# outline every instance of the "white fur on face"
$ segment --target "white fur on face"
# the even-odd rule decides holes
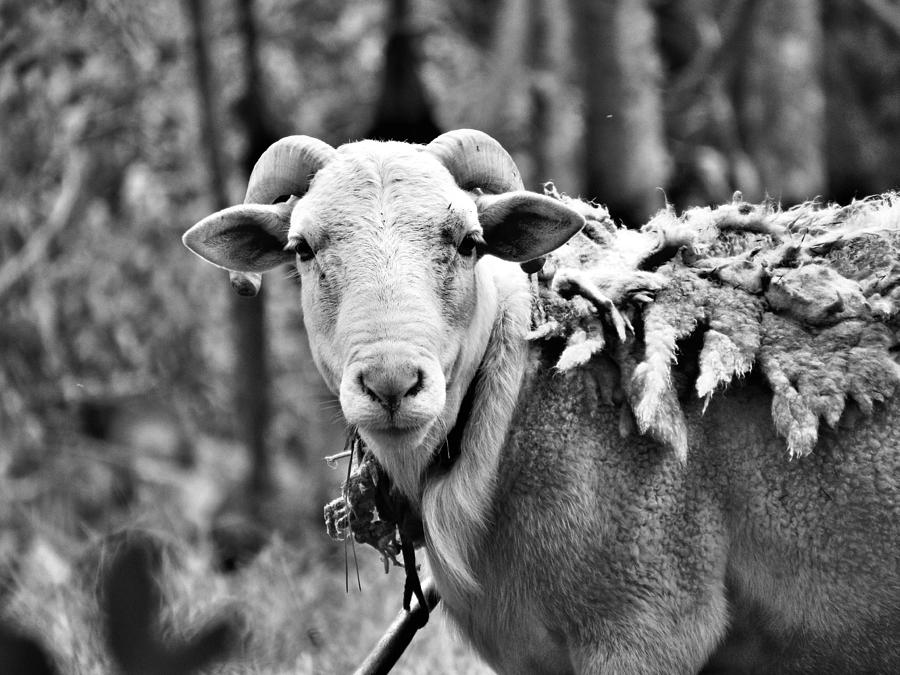
[[[362,142],[341,147],[337,158],[322,169],[293,214],[289,241],[305,240],[316,254],[312,260],[299,261],[305,322],[316,363],[334,393],[339,394],[344,416],[357,428],[399,488],[411,499],[419,499],[422,473],[456,419],[460,403],[482,357],[490,333],[496,294],[493,285],[480,280],[475,256],[463,256],[457,249],[464,235],[480,230],[473,200],[456,186],[450,174],[429,154],[406,144]]]

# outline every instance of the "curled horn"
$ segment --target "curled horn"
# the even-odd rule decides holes
[[[478,188],[489,193],[496,194],[524,189],[524,185],[515,162],[498,141],[481,131],[470,129],[461,129],[442,134],[426,146],[426,150],[434,154],[450,172],[460,187],[467,190]]]
[[[466,190],[480,189],[485,192],[493,194],[523,190],[524,186],[521,176],[513,159],[500,143],[486,133],[471,129],[461,129],[442,134],[427,145],[425,149],[436,155],[441,162],[449,171],[459,186]],[[529,274],[537,272],[544,265],[544,257],[521,264],[522,269]]]
[[[292,195],[301,196],[307,191],[310,182],[315,173],[335,155],[335,149],[323,141],[304,135],[294,135],[280,139],[270,146],[258,159],[251,173],[244,201],[245,204],[271,204],[279,197]],[[253,296],[258,293],[261,283],[261,274],[231,271],[229,275],[232,286],[239,295]]]
[[[260,156],[251,173],[244,203],[269,204],[279,197],[292,195],[301,196],[307,191],[310,182],[315,173],[331,160],[336,153],[335,149],[323,141],[305,135],[295,135],[283,138],[274,143]]]

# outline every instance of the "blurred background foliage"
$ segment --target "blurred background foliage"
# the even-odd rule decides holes
[[[271,274],[259,299],[233,297],[224,274],[192,257],[179,243],[184,229],[218,207],[240,201],[251,164],[268,143],[293,132],[314,135],[335,145],[366,136],[426,142],[442,130],[475,126],[497,137],[514,154],[531,189],[552,178],[561,190],[600,201],[626,226],[637,226],[669,202],[678,208],[727,201],[739,189],[747,200],[775,199],[787,205],[810,199],[846,201],[900,186],[900,3],[893,0],[568,0],[457,0],[344,0],[157,0],[147,3],[106,0],[0,0],[0,470],[3,476],[0,551],[9,565],[53,539],[59,550],[91,550],[112,528],[142,524],[169,530],[202,549],[216,568],[232,568],[271,542],[272,532],[301,548],[322,546],[322,559],[343,574],[342,549],[327,546],[319,531],[322,504],[337,492],[341,475],[327,470],[320,458],[341,449],[340,408],[320,384],[306,347],[295,282],[287,274]]]

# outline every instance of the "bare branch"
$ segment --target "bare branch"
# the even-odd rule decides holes
[[[4,263],[0,269],[0,299],[4,296],[16,283],[30,274],[45,255],[49,246],[57,235],[71,226],[83,212],[88,199],[87,184],[91,177],[91,161],[87,151],[77,150],[70,155],[64,171],[59,193],[46,221],[34,231],[17,255]]]
[[[862,0],[861,5],[866,9],[886,27],[893,35],[896,39],[900,40],[900,9],[895,5],[884,0]]]

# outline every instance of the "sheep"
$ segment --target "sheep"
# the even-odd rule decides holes
[[[256,275],[288,262],[298,265],[304,319],[315,362],[357,437],[420,524],[431,569],[450,621],[499,673],[695,673],[705,666],[727,672],[898,672],[900,668],[900,470],[897,344],[899,212],[892,195],[844,208],[809,205],[795,212],[741,202],[677,215],[665,210],[640,231],[618,229],[603,209],[547,189],[545,195],[525,191],[514,162],[498,142],[481,132],[458,129],[424,146],[364,140],[333,148],[306,136],[289,137],[271,146],[253,169],[246,203],[208,216],[183,235],[186,246],[215,266]]]

